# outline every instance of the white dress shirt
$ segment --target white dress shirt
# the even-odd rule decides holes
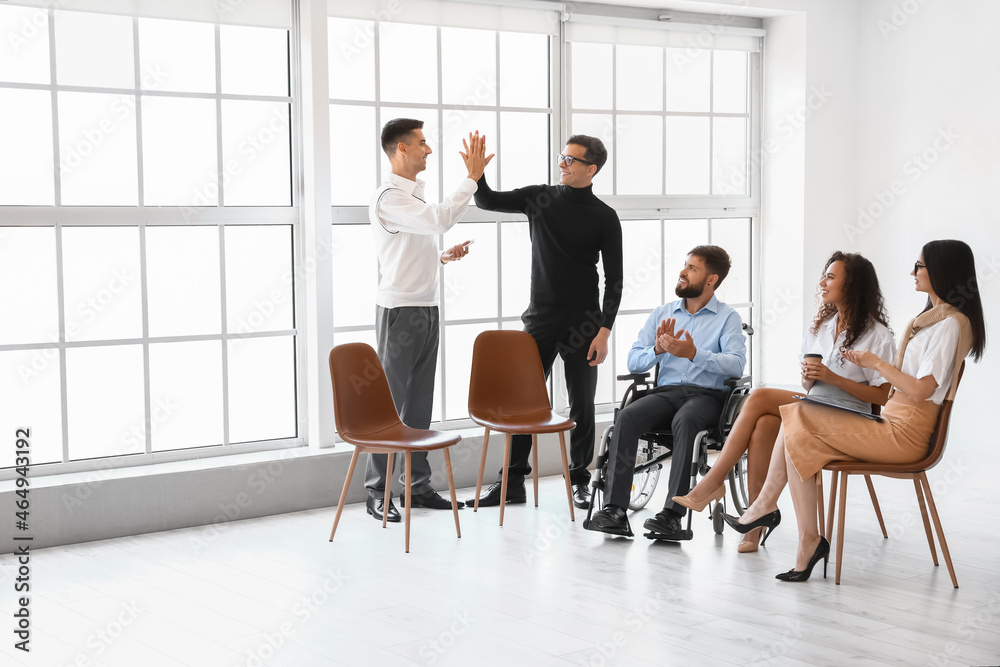
[[[937,382],[937,388],[929,399],[940,406],[950,389],[955,368],[955,360],[960,328],[956,319],[950,317],[917,332],[907,345],[900,371],[918,379],[932,375]]]
[[[807,329],[802,342],[800,359],[807,353],[823,354],[822,362],[835,374],[858,383],[877,387],[888,381],[873,369],[863,368],[845,359],[839,350],[845,340],[844,331],[834,340],[837,329],[839,314],[834,315],[821,323],[815,335],[811,333],[811,327]],[[851,345],[852,349],[860,351],[869,351],[891,364],[894,360],[896,347],[892,334],[885,325],[875,322]],[[843,406],[865,411],[870,410],[870,405],[833,386],[817,381],[808,393],[812,396],[825,399]]]
[[[454,193],[438,204],[429,204],[423,201],[425,183],[420,180],[414,181],[392,173],[373,195],[368,211],[379,260],[381,276],[376,297],[377,305],[387,308],[407,306],[436,306],[438,302],[438,268],[440,264],[440,252],[436,236],[452,228],[466,210],[473,195],[477,189],[477,182],[465,178]]]

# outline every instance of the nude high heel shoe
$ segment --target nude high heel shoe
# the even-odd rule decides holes
[[[675,496],[671,498],[673,502],[697,512],[703,511],[712,501],[718,501],[725,497],[726,489],[725,484],[719,486],[703,503],[697,503],[686,496]]]
[[[757,552],[759,547],[759,541],[761,533],[764,529],[759,529],[753,538],[749,532],[738,545],[737,549],[738,553],[748,553]]]

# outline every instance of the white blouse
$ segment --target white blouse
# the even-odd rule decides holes
[[[940,406],[949,391],[955,369],[954,364],[960,329],[956,318],[949,317],[916,333],[907,346],[901,368],[902,372],[919,379],[932,375],[937,383],[937,388],[929,399]]]
[[[839,314],[835,314],[821,323],[815,335],[811,332],[811,327],[807,329],[802,342],[800,360],[804,359],[804,355],[810,353],[823,354],[823,364],[835,374],[858,383],[877,387],[888,381],[875,370],[861,367],[845,359],[840,351],[845,339],[844,331],[835,339]],[[890,364],[894,362],[896,347],[892,334],[886,326],[875,321],[852,345],[852,349],[861,351],[868,350]],[[809,391],[809,395],[822,398],[843,406],[865,411],[872,409],[869,404],[832,385],[817,381]]]

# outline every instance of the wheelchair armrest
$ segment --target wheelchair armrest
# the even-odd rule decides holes
[[[750,387],[752,380],[751,376],[744,376],[740,378],[729,378],[724,381],[725,386],[731,389],[746,387]]]
[[[646,381],[649,376],[649,371],[644,373],[638,373],[618,375],[617,380],[621,381],[642,382]]]
[[[750,392],[752,381],[752,376],[744,376],[740,378],[729,378],[724,381],[725,386],[730,390],[723,403],[718,425],[718,432],[723,435],[727,435],[735,420],[735,412],[739,400]]]

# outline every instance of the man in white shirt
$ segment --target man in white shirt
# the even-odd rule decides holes
[[[471,133],[461,155],[469,174],[451,195],[438,205],[424,202],[424,182],[416,179],[417,174],[426,168],[427,158],[432,152],[422,132],[423,120],[395,119],[386,123],[381,135],[381,145],[390,162],[391,172],[372,197],[369,215],[379,259],[381,277],[376,298],[376,330],[377,352],[386,374],[395,405],[402,421],[410,427],[425,429],[430,426],[439,335],[438,266],[461,259],[468,253],[469,240],[442,252],[438,250],[438,235],[451,229],[466,210],[487,165],[494,155],[485,156],[485,136]],[[383,508],[387,459],[385,454],[371,454],[366,466],[367,512],[380,521],[388,512],[388,521],[398,522],[401,516],[391,501],[388,508]],[[426,453],[412,453],[412,506],[451,510],[451,503],[439,495],[430,484],[431,472]],[[400,479],[405,480],[405,463],[400,455]]]

